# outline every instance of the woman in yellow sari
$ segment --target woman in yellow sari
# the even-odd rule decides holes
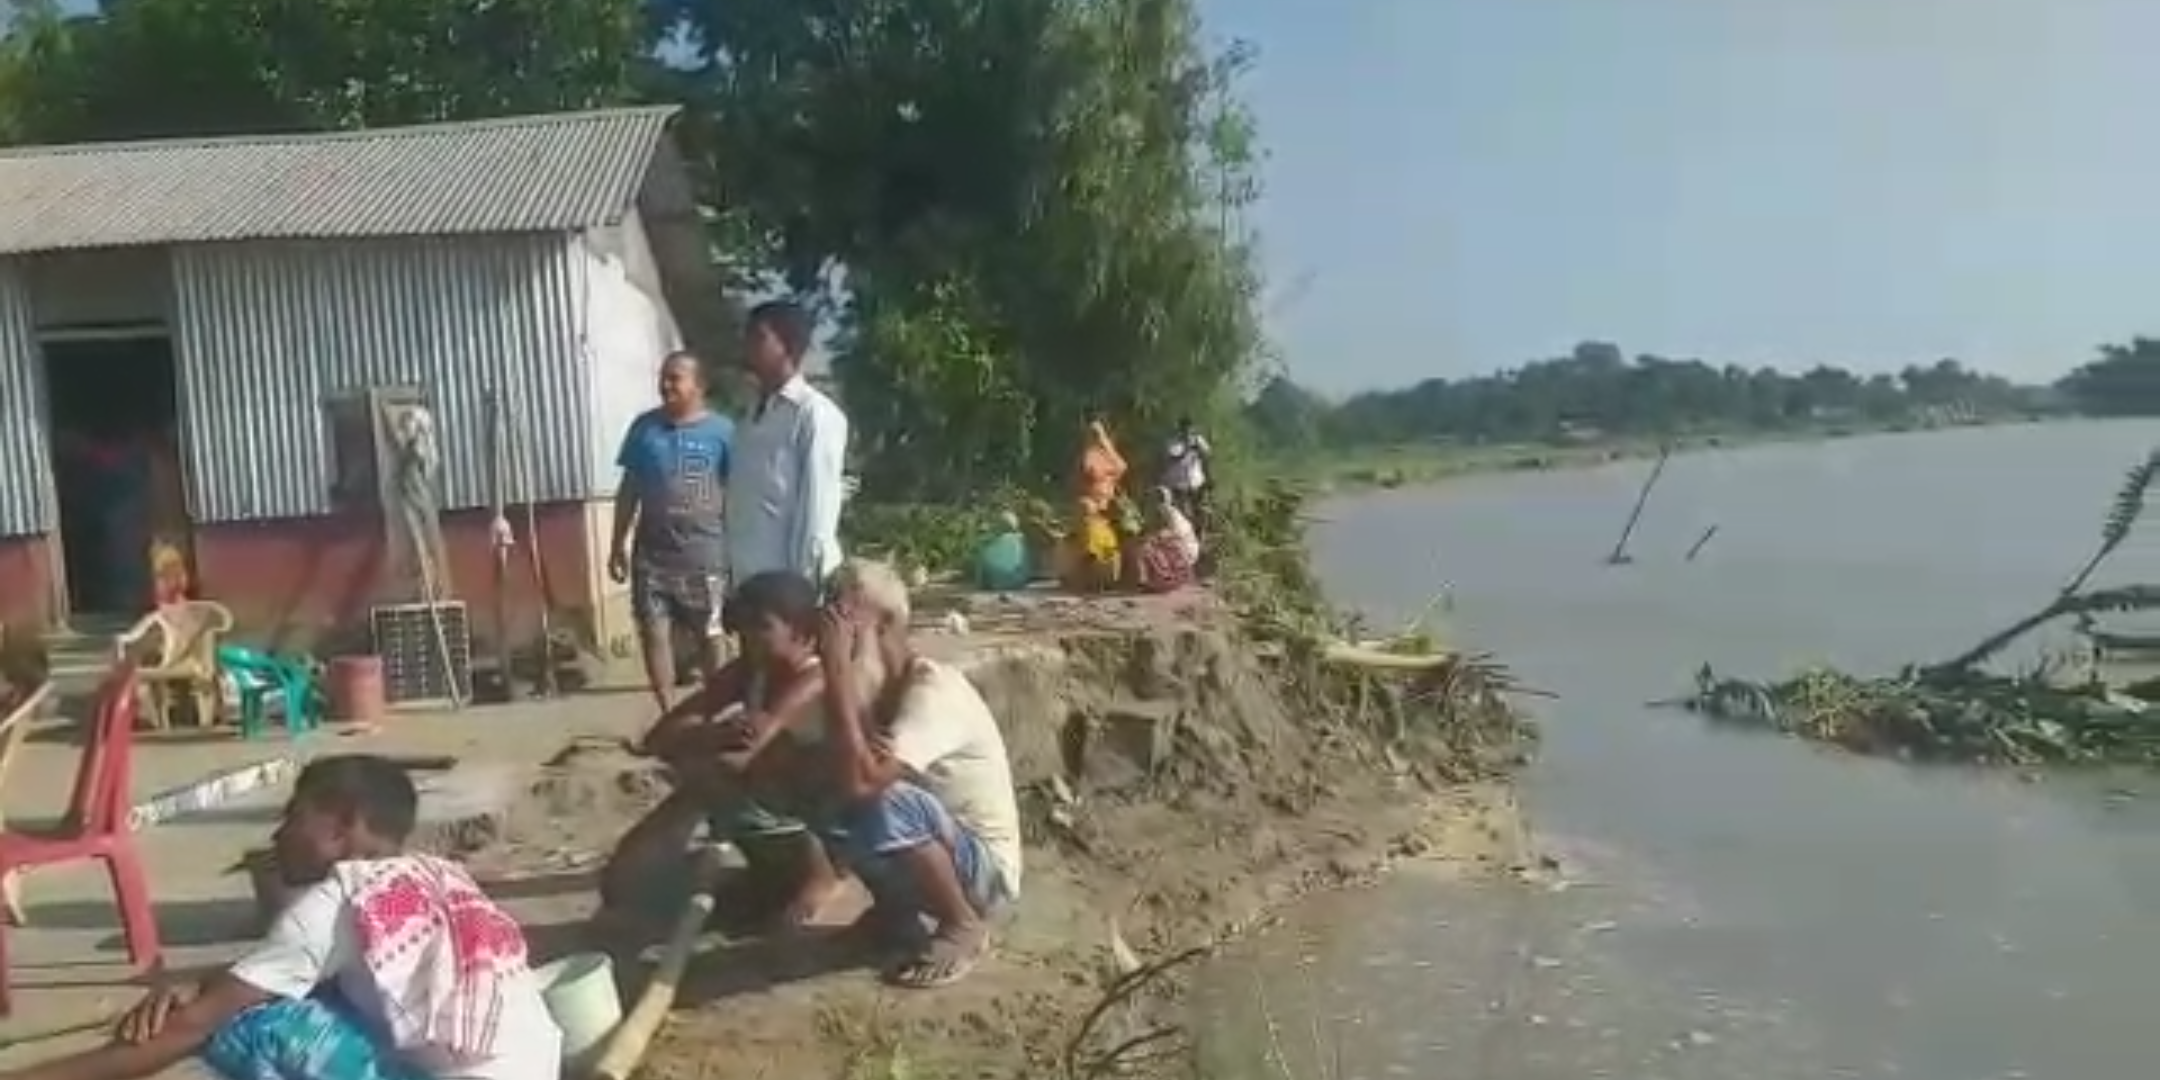
[[[1107,516],[1116,502],[1120,485],[1128,469],[1126,461],[1119,453],[1101,420],[1093,420],[1087,426],[1087,442],[1080,461],[1081,500],[1095,513]]]
[[[1078,517],[1067,539],[1063,583],[1069,590],[1083,592],[1101,591],[1115,585],[1121,576],[1121,544],[1113,517],[1120,484],[1129,468],[1100,420],[1089,421],[1078,471]]]

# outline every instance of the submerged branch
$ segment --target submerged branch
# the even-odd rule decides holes
[[[2127,472],[2103,521],[2095,551],[2047,604],[1945,661],[1877,679],[1827,670],[1813,670],[1777,683],[1721,678],[1706,666],[1697,675],[1695,692],[1678,703],[1716,720],[1764,727],[1861,751],[1918,758],[2015,765],[2114,762],[2160,764],[2160,680],[2118,692],[2101,683],[2096,671],[2063,680],[2045,667],[2009,676],[1981,669],[2022,638],[2058,620],[2074,617],[2088,637],[2094,636],[2092,616],[2160,610],[2160,585],[2137,584],[2087,590],[2088,582],[2129,537],[2146,509],[2146,495],[2160,475],[2160,448]]]

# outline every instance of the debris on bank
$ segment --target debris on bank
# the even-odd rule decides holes
[[[2105,519],[2094,552],[2049,603],[1949,660],[1928,666],[1910,665],[1889,676],[1865,677],[1819,667],[1775,683],[1723,677],[1706,665],[1697,672],[1693,693],[1674,702],[1717,721],[1760,727],[1861,752],[1924,760],[1990,765],[2160,764],[2160,676],[2160,635],[2126,635],[2101,629],[2098,619],[2160,610],[2160,586],[2137,584],[2088,589],[2087,584],[2129,537],[2145,509],[2147,492],[2160,476],[2160,448],[2127,472]],[[2069,663],[2045,661],[2013,674],[1989,670],[1983,666],[2032,632],[2066,619],[2074,620],[2084,655]]]

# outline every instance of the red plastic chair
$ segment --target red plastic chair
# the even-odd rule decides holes
[[[118,905],[130,962],[139,976],[157,968],[161,951],[146,877],[130,827],[133,734],[138,712],[138,676],[133,664],[116,665],[100,687],[66,816],[52,827],[0,831],[0,878],[28,869],[92,860],[105,862]],[[0,1018],[10,1014],[12,1005],[5,920],[0,920]]]

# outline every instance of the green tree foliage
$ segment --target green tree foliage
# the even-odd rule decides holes
[[[2099,416],[2160,416],[2160,340],[2139,337],[2126,344],[2103,346],[2099,358],[2076,369],[2058,383],[2058,388],[2069,404],[2079,412]]]
[[[15,142],[56,142],[336,129],[485,117],[620,104],[636,100],[640,77],[652,67],[650,23],[640,0],[109,0],[85,13],[71,14],[54,0],[18,0],[0,52],[0,133]]]
[[[1324,398],[1284,376],[1277,376],[1267,382],[1247,407],[1247,417],[1257,438],[1272,451],[1293,452],[1311,449],[1328,439],[1334,406]]]
[[[2042,410],[2044,394],[1969,370],[1953,360],[1864,377],[1838,367],[1819,365],[1797,374],[1643,355],[1630,363],[1617,346],[1588,341],[1566,357],[1532,362],[1517,369],[1459,380],[1432,379],[1404,389],[1358,394],[1331,407],[1300,388],[1271,386],[1247,408],[1254,425],[1287,437],[1301,426],[1315,429],[1326,444],[1351,447],[1442,441],[1490,443],[1535,442],[1609,436],[1644,437],[1858,425],[1888,426],[1959,422]]]
[[[1118,419],[1129,434],[1157,434],[1180,412],[1204,413],[1232,396],[1259,350],[1254,265],[1238,213],[1255,194],[1252,125],[1231,92],[1249,57],[1206,49],[1190,0],[671,0],[666,8],[681,66],[674,79],[683,98],[701,103],[700,146],[729,235],[786,289],[821,301],[837,323],[835,371],[860,435],[867,490],[907,498],[944,498],[1003,484],[1040,488],[1070,471],[1084,419],[1098,412]]]

